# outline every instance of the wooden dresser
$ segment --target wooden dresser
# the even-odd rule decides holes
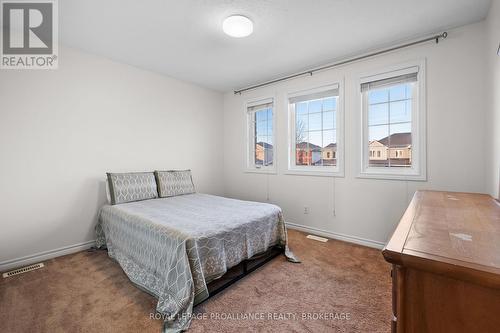
[[[393,311],[392,332],[418,333],[431,332],[500,332],[500,203],[488,195],[450,192],[418,191],[409,206],[383,252],[384,259],[392,265],[392,293]]]

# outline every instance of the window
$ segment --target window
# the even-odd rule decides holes
[[[339,159],[341,148],[339,140],[341,132],[341,111],[339,97],[339,84],[298,93],[289,94],[288,98],[289,106],[290,135],[289,164],[288,173],[328,175],[341,174],[341,163]]]
[[[261,100],[247,103],[248,137],[248,150],[247,169],[254,171],[273,171],[275,163],[274,144],[274,134],[273,99],[269,99]]]
[[[362,78],[360,86],[362,105],[363,138],[362,147],[362,169],[359,176],[395,179],[404,179],[425,180],[425,127],[425,114],[423,98],[424,70],[423,63],[419,65]]]

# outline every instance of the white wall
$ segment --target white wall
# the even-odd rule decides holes
[[[229,92],[223,97],[218,93],[149,72],[66,48],[60,49],[60,68],[55,71],[0,71],[0,270],[16,265],[15,259],[93,241],[97,210],[105,201],[103,178],[106,171],[115,172],[178,168],[192,168],[198,191],[264,202],[269,191],[270,201],[283,207],[286,221],[325,231],[330,236],[339,235],[367,240],[368,244],[376,245],[386,241],[407,205],[415,189],[431,189],[495,193],[498,189],[500,143],[499,56],[489,56],[499,41],[499,3],[495,0],[488,21],[449,31],[449,38],[438,45],[430,43],[314,75],[289,81],[236,96]],[[426,57],[427,61],[428,182],[414,182],[356,179],[354,169],[355,152],[353,123],[356,73]],[[334,217],[334,178],[284,175],[287,163],[287,116],[284,97],[286,92],[327,84],[345,77],[345,126],[346,132],[345,177],[335,179],[335,215]],[[243,173],[246,155],[246,122],[243,104],[245,100],[266,95],[276,95],[278,175]],[[488,91],[487,69],[495,88]],[[310,214],[303,215],[303,206],[309,206]]]
[[[98,209],[105,201],[104,180],[106,171],[119,172],[182,168],[191,168],[198,191],[223,194],[222,161],[222,117],[223,99],[222,94],[129,66],[85,54],[73,49],[61,48],[60,53],[60,69],[53,70],[0,71],[0,271],[16,264],[5,265],[8,261],[25,256],[85,242],[95,238],[94,229]]]
[[[226,195],[238,198],[265,201],[268,188],[271,201],[283,207],[286,221],[325,231],[329,236],[340,235],[368,240],[370,245],[380,245],[388,239],[416,189],[428,189],[475,192],[486,192],[486,178],[484,174],[487,142],[484,129],[486,122],[485,114],[486,102],[485,27],[483,22],[449,31],[449,37],[437,45],[430,43],[414,47],[306,77],[299,78],[238,95],[228,92],[224,98],[224,170]],[[358,89],[355,85],[356,73],[423,58],[427,59],[427,131],[428,181],[423,182],[356,179],[354,162],[358,147],[354,146],[355,131],[354,114],[360,111],[354,107]],[[287,115],[285,93],[328,84],[345,77],[345,177],[335,179],[335,203],[336,216],[334,216],[334,178],[288,175],[284,175],[287,165]],[[276,95],[277,137],[277,175],[244,173],[246,150],[245,136],[246,130],[244,103],[247,99]],[[308,215],[303,214],[304,205],[311,209]]]
[[[487,191],[493,196],[500,199],[500,144],[500,56],[496,55],[500,42],[500,0],[493,0],[492,5],[486,23],[488,40],[487,43],[486,53],[488,64],[488,71],[490,75],[490,81],[488,82],[490,95],[489,103],[488,124],[488,148],[488,162],[486,171],[487,175]]]

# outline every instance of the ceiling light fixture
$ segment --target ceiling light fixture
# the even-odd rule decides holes
[[[240,15],[233,15],[226,18],[223,22],[222,27],[224,32],[228,35],[232,37],[239,38],[249,36],[253,31],[253,25],[252,21],[248,18],[244,16]]]

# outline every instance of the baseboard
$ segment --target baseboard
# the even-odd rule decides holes
[[[73,253],[85,250],[95,245],[95,240],[89,241],[38,253],[23,257],[0,262],[0,272],[2,272],[38,262]],[[335,239],[353,243],[378,249],[382,249],[385,244],[381,242],[343,234],[324,230],[318,228],[310,227],[288,222],[286,222],[287,228],[293,229],[333,239]]]
[[[90,241],[84,242],[55,249],[38,253],[23,257],[0,262],[0,272],[2,272],[24,266],[28,265],[42,261],[69,254],[85,250],[90,248],[95,245],[95,239]]]
[[[288,222],[285,222],[287,228],[301,231],[325,237],[344,241],[361,245],[378,249],[383,249],[385,243],[377,241],[362,238],[324,230]]]

